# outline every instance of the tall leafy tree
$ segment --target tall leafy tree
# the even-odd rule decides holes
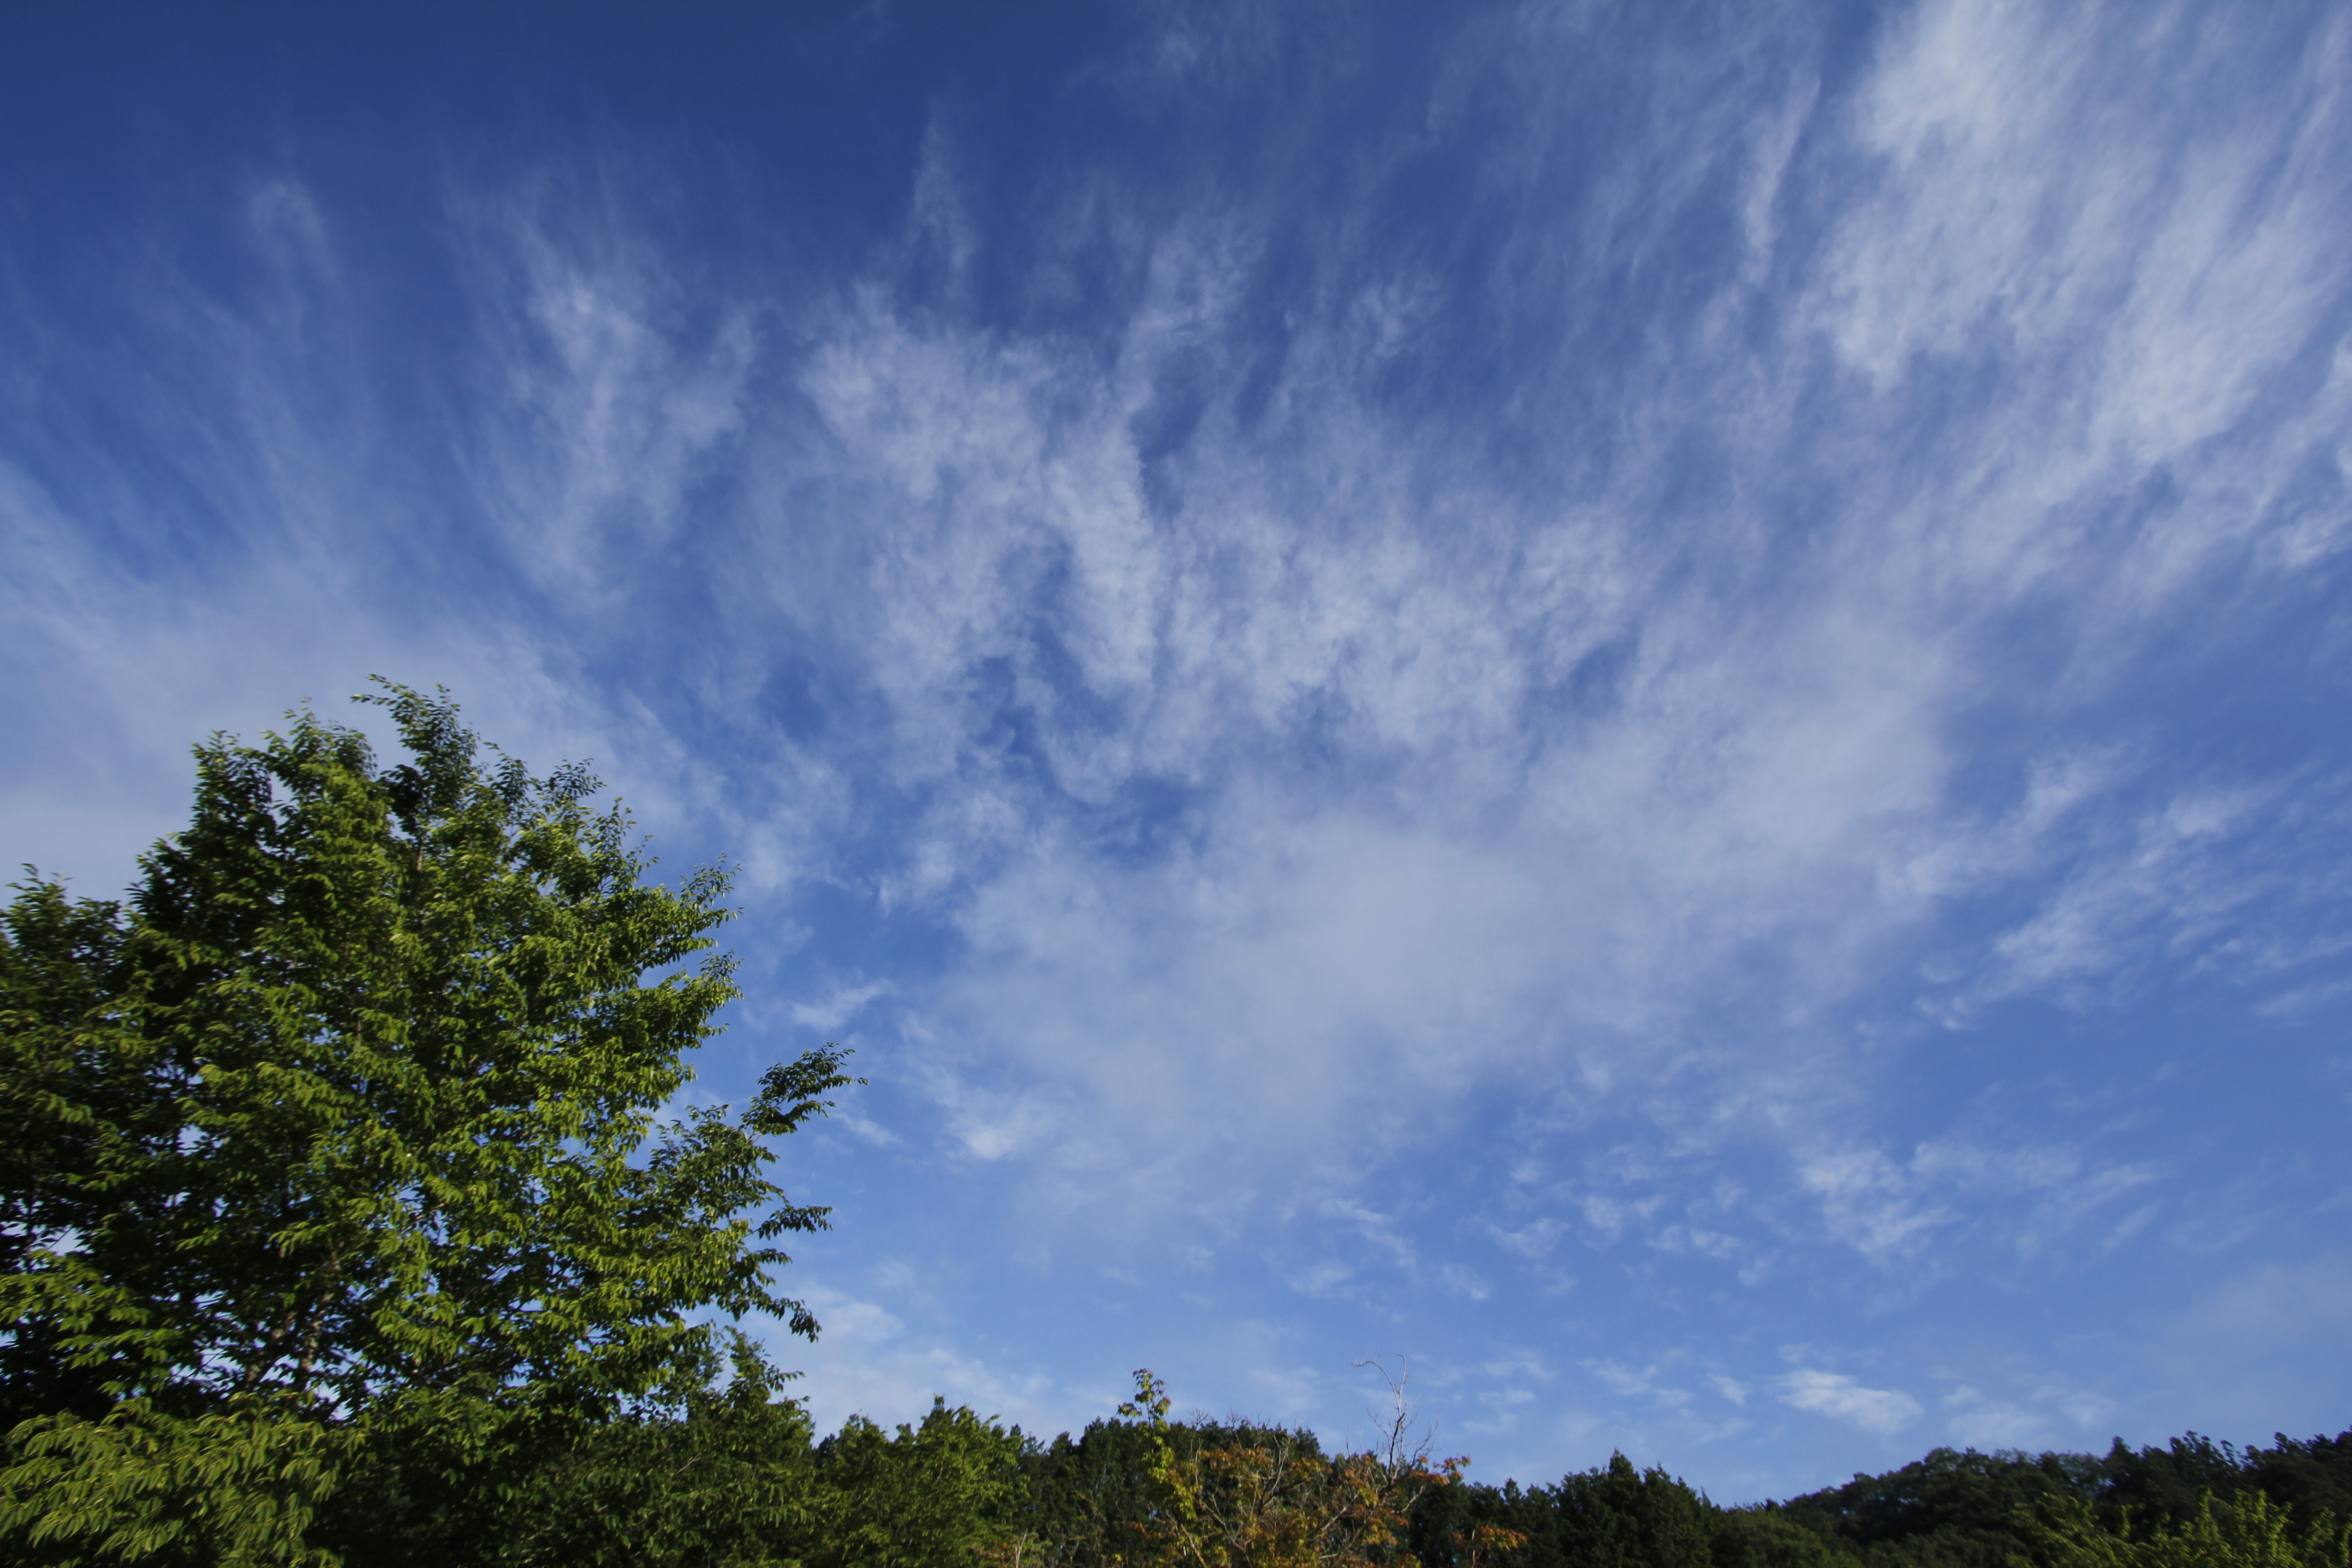
[[[211,1560],[293,1558],[340,1444],[419,1428],[488,1433],[512,1417],[605,1417],[711,1361],[709,1315],[773,1314],[813,1335],[806,1308],[773,1289],[780,1237],[824,1227],[824,1209],[793,1204],[765,1173],[768,1138],[793,1131],[849,1079],[830,1046],[769,1072],[742,1117],[710,1109],[661,1118],[735,984],[709,933],[728,918],[721,869],[656,885],[621,807],[594,808],[595,780],[575,766],[539,778],[468,731],[447,698],[389,685],[381,694],[406,757],[381,767],[362,734],[305,711],[253,747],[218,737],[199,747],[194,820],[146,856],[128,906],[74,900],[54,880],[26,883],[0,922],[0,1362],[14,1432],[0,1489],[0,1530],[126,1556],[179,1552]]]

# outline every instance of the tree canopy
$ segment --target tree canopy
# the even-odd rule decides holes
[[[11,1519],[70,1537],[125,1484],[180,1498],[142,1529],[194,1543],[208,1529],[172,1466],[218,1467],[244,1445],[289,1479],[272,1520],[222,1525],[226,1540],[289,1528],[332,1465],[283,1462],[272,1444],[322,1455],[358,1434],[490,1429],[516,1416],[602,1418],[706,1367],[716,1315],[772,1314],[813,1336],[807,1309],[773,1288],[784,1233],[824,1228],[825,1210],[794,1204],[765,1175],[766,1139],[795,1130],[848,1080],[832,1047],[771,1069],[746,1111],[667,1110],[736,985],[709,933],[728,918],[723,869],[656,885],[621,807],[593,808],[597,782],[575,766],[539,778],[468,731],[447,698],[390,686],[362,700],[386,708],[406,756],[380,766],[362,733],[304,711],[255,746],[217,736],[199,747],[193,821],[146,855],[127,903],[80,900],[35,874],[0,919],[0,1048],[7,1121],[0,1178],[0,1377],[7,1426],[30,1422],[5,1482]]]

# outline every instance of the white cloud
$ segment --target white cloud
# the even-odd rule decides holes
[[[1586,1363],[1587,1369],[1612,1393],[1623,1398],[1641,1399],[1663,1409],[1679,1410],[1693,1398],[1688,1390],[1661,1381],[1659,1367],[1653,1365],[1635,1367],[1612,1360],[1605,1359]]]
[[[1963,1385],[1942,1401],[1949,1413],[1945,1428],[1953,1439],[1965,1446],[1988,1450],[2005,1448],[2033,1449],[2049,1444],[2051,1428],[2041,1415],[2009,1402],[1990,1399],[1974,1389]]]
[[[1800,1178],[1806,1189],[1819,1196],[1825,1219],[1837,1237],[1869,1257],[1880,1258],[1916,1252],[1937,1228],[1955,1224],[1959,1216],[1952,1209],[1937,1205],[1921,1205],[1912,1175],[1880,1152],[1864,1147],[1817,1152],[1801,1164]]]
[[[2072,531],[2082,496],[2157,459],[2144,439],[2053,434],[2034,389],[2137,266],[2146,236],[2186,201],[2122,139],[2053,160],[2074,129],[2004,71],[2110,93],[2089,44],[2018,9],[1932,12],[1889,53],[1853,128],[1902,173],[1843,211],[1809,295],[1882,381],[2003,321],[1991,344],[2033,374],[1963,436],[1979,453],[1909,477],[1890,513],[1878,474],[1825,523],[1821,572],[1793,598],[1737,601],[1669,575],[1633,494],[1675,459],[1633,447],[1622,486],[1558,507],[1467,480],[1424,436],[1387,424],[1335,344],[1413,292],[1397,278],[1295,322],[1277,460],[1212,395],[1189,447],[1164,462],[1183,500],[1174,515],[1149,500],[1131,420],[1175,355],[1215,355],[1244,247],[1187,241],[1181,225],[1119,226],[1152,281],[1110,357],[899,315],[873,289],[832,322],[805,380],[845,468],[866,477],[874,678],[898,712],[905,778],[949,779],[899,889],[950,908],[979,959],[941,992],[941,1024],[1076,1091],[1052,1158],[1081,1163],[1168,1129],[1219,1125],[1260,1160],[1334,1158],[1344,1130],[1381,1124],[1373,1089],[1591,1065],[1630,1087],[1673,1069],[1702,1010],[1740,1004],[1785,1027],[1833,1009],[1953,900],[2042,875],[2080,847],[2071,833],[2135,776],[2113,749],[2074,741],[2024,761],[2025,786],[1995,817],[1955,806],[1954,722],[1990,700],[1978,639],[2002,614],[2106,574],[2155,583],[2167,540],[2099,542]],[[2080,867],[2055,902],[2006,936],[1950,1013],[2119,971],[2173,935],[2146,921],[2169,861],[2148,854]],[[1137,860],[1106,855],[1078,815],[1160,783],[1186,793],[1174,847]],[[1880,1252],[1918,1243],[1937,1211],[1881,1201],[1817,1161],[1843,1230]],[[2252,250],[2209,236],[2213,268],[2308,269],[2326,249],[2309,226],[2285,221]],[[1026,713],[1050,788],[1017,786],[977,738],[1012,708]],[[1553,721],[1531,708],[1595,658],[1613,666],[1607,702]],[[2252,394],[2218,388],[2214,412],[2132,415],[2176,454]],[[1769,414],[1709,407],[1740,463],[1780,461]],[[2273,342],[2300,342],[2313,319],[2296,296],[2235,290]],[[1731,503],[1705,545],[1728,576],[1764,522]],[[2147,636],[2161,600],[2138,590],[2104,611],[2120,636]],[[2244,200],[2252,176],[2226,160],[2200,177],[2199,203]],[[2150,816],[2180,830],[2229,793],[2188,791]],[[2147,379],[2126,364],[2092,392],[2120,408]],[[1758,1068],[1805,1038],[1773,1027],[1750,1050]],[[2081,256],[2043,244],[2043,213],[2062,213]],[[2075,198],[2118,183],[2139,194],[2114,211]],[[1220,233],[1259,216],[1227,202],[1208,225]],[[1009,673],[982,699],[972,673],[993,661]],[[1302,750],[1330,763],[1302,782]]]
[[[890,982],[883,980],[853,986],[837,987],[821,1001],[793,1004],[791,1010],[794,1023],[821,1032],[835,1031],[869,1004],[895,989]]]
[[[2149,1163],[2097,1164],[2075,1146],[2044,1143],[1988,1143],[1957,1133],[1921,1143],[1899,1162],[1882,1149],[1854,1145],[1817,1148],[1798,1161],[1799,1180],[1817,1199],[1831,1234],[1869,1258],[1885,1265],[1918,1256],[1941,1233],[1958,1228],[1996,1233],[2020,1256],[2045,1251],[2093,1221],[2119,1199],[2162,1179],[2163,1170]]]
[[[505,531],[513,563],[531,579],[557,590],[578,610],[624,607],[650,554],[668,542],[686,517],[686,494],[742,428],[761,344],[756,309],[745,302],[698,297],[678,258],[652,247],[613,197],[611,175],[579,188],[552,172],[509,191],[459,190],[449,201],[480,329],[473,370],[485,380],[474,405],[486,416],[461,456],[482,509]],[[707,311],[709,323],[686,324]]]
[[[1795,1408],[1830,1416],[1881,1436],[1891,1436],[1915,1423],[1924,1412],[1916,1400],[1898,1391],[1872,1389],[1845,1375],[1815,1369],[1798,1369],[1778,1379],[1782,1402]]]

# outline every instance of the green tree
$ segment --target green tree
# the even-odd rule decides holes
[[[899,1424],[893,1436],[865,1417],[854,1416],[816,1447],[814,1519],[799,1554],[810,1568],[963,1568],[993,1555],[1017,1563],[1026,1543],[1019,1537],[1029,1484],[1021,1464],[1029,1447],[1018,1427],[1008,1428],[937,1399],[919,1425]]]
[[[782,1380],[746,1338],[734,1341],[734,1377],[722,1390],[694,1375],[682,1398],[667,1407],[630,1410],[611,1422],[572,1426],[564,1443],[507,1485],[471,1523],[458,1558],[537,1568],[783,1568],[800,1563],[803,1546],[827,1522],[815,1483],[810,1419],[798,1403],[774,1397]],[[351,1509],[350,1524],[367,1531],[379,1510]],[[414,1552],[377,1551],[387,1562],[415,1562]]]
[[[1756,1507],[1721,1510],[1714,1518],[1710,1552],[1714,1568],[1855,1568],[1861,1559],[1819,1530],[1809,1529],[1790,1519],[1775,1504]]]
[[[723,870],[654,885],[621,808],[593,809],[596,783],[576,766],[540,778],[478,742],[448,700],[388,685],[380,696],[408,757],[380,768],[364,736],[302,711],[256,747],[218,737],[199,747],[193,823],[147,855],[128,907],[71,899],[55,880],[23,883],[0,925],[0,1086],[7,1140],[0,1181],[0,1363],[14,1425],[0,1487],[0,1531],[56,1558],[299,1561],[310,1514],[362,1450],[461,1479],[514,1426],[608,1420],[712,1362],[710,1314],[773,1313],[813,1336],[806,1308],[772,1289],[782,1234],[824,1228],[825,1210],[793,1204],[765,1174],[766,1139],[793,1131],[850,1080],[831,1046],[770,1071],[740,1120],[709,1108],[662,1118],[734,983],[708,933],[727,918]],[[403,1494],[425,1508],[434,1487],[421,1479]]]
[[[1991,1454],[1939,1447],[1910,1464],[1878,1476],[1857,1475],[1847,1484],[1791,1500],[1782,1507],[1790,1520],[1830,1532],[1873,1561],[1910,1562],[1930,1568],[2003,1568],[2029,1546],[2021,1521],[2033,1510],[2063,1499],[2088,1499],[2098,1488],[2097,1463],[2084,1456],[2050,1453],[2037,1457],[2009,1451]]]
[[[2298,1525],[2310,1525],[2325,1515],[2352,1520],[2352,1432],[2299,1441],[2277,1434],[2273,1447],[2240,1448],[2192,1432],[2174,1438],[2164,1447],[2146,1447],[2135,1452],[2118,1441],[2096,1465],[2100,1516],[2112,1523],[2123,1509],[2146,1526],[2182,1526],[2197,1517],[2209,1499],[2227,1502],[2252,1487],[2289,1510]]]
[[[2263,1492],[2249,1489],[2225,1503],[2206,1492],[2193,1515],[2177,1524],[2144,1531],[2133,1530],[2127,1518],[2119,1529],[2109,1530],[2084,1500],[2071,1496],[2053,1497],[2020,1521],[2032,1549],[2011,1561],[2035,1568],[2345,1568],[2352,1554],[2352,1532],[2325,1515],[2298,1530],[2286,1509],[2273,1505]]]
[[[1710,1563],[1715,1509],[1705,1498],[1658,1467],[1639,1470],[1620,1452],[1606,1466],[1567,1476],[1555,1486],[1520,1489],[1507,1484],[1500,1495],[1501,1522],[1525,1535],[1528,1545],[1519,1560],[1530,1568],[1706,1568]]]
[[[1111,1568],[1140,1547],[1160,1491],[1150,1472],[1159,1452],[1151,1428],[1126,1422],[1097,1419],[1075,1439],[1066,1432],[1024,1454],[1023,1467],[1029,1482],[1016,1537],[1020,1568]],[[1178,1428],[1179,1440],[1196,1436]]]

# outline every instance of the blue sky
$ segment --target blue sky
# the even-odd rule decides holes
[[[484,732],[537,763],[584,756],[635,809],[667,866],[737,862],[746,995],[695,1092],[739,1100],[762,1064],[837,1037],[874,1082],[786,1157],[794,1197],[837,1207],[788,1273],[827,1331],[788,1353],[819,1416],[913,1417],[935,1392],[1048,1433],[1108,1413],[1145,1364],[1187,1405],[1365,1435],[1366,1357],[1407,1358],[1422,1412],[1480,1478],[1546,1480],[1625,1449],[1736,1501],[1813,1488],[1947,1444],[2087,1448],[2197,1429],[2242,1441],[2352,1423],[2352,878],[2348,443],[2352,431],[2352,16],[2344,6],[1977,5],[566,7],[73,6],[17,19],[0,74],[0,855],[110,892],[185,810],[190,742],[392,678],[449,686]]]

